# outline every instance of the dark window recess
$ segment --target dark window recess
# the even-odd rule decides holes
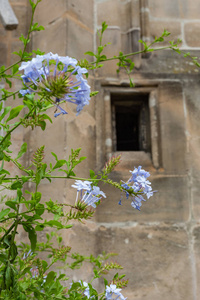
[[[114,151],[142,151],[149,152],[151,151],[150,126],[150,122],[148,102],[148,94],[134,95],[118,95],[112,95],[112,123],[113,131]]]

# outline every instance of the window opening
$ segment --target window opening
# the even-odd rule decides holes
[[[113,94],[111,95],[112,117],[112,127],[114,151],[140,151],[151,152],[150,124],[149,107],[148,103],[149,95],[147,94]]]

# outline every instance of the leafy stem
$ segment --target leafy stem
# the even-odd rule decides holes
[[[33,107],[25,117],[19,122],[10,130],[9,130],[2,140],[0,141],[0,145],[4,144],[3,143],[10,134],[18,127],[22,124],[23,120],[27,119],[32,113],[34,111],[35,107]]]
[[[26,39],[24,39],[24,46],[20,60],[19,60],[3,70],[4,71],[0,72],[0,76],[10,69],[24,60],[25,53],[27,46],[27,45],[30,41],[30,35],[33,30],[32,29],[33,25],[33,21],[35,12],[35,10],[39,2],[41,2],[41,0],[37,0],[36,4],[32,4],[31,7],[32,5],[32,10],[31,19],[28,31],[28,34]]]

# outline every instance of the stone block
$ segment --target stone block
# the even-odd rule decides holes
[[[6,29],[8,30],[12,30],[16,29],[18,25],[18,21],[16,16],[12,8],[12,7],[8,1],[9,0],[1,0],[1,4],[0,17],[1,21]]]
[[[191,195],[192,209],[191,214],[192,212],[192,216],[198,223],[200,220],[200,206],[199,191],[200,181],[200,177],[196,177],[192,176],[191,181]],[[198,171],[198,172],[200,176],[199,168]],[[194,169],[193,171],[192,169],[192,173],[194,173]],[[196,172],[197,170],[197,169],[195,170]],[[197,168],[199,167],[198,165]]]
[[[110,223],[108,226],[104,225],[100,226],[96,236],[96,247],[99,254],[103,251],[118,253],[118,257],[113,260],[119,263],[124,267],[123,272],[129,280],[128,287],[122,290],[123,295],[129,299],[140,300],[166,300],[170,299],[177,300],[182,300],[193,299],[193,286],[187,283],[192,281],[192,271],[191,266],[187,232],[183,228],[176,226],[170,226],[158,224],[151,226],[142,226],[135,224],[125,225],[120,223],[116,226]]]
[[[188,182],[187,177],[178,177],[157,175],[152,173],[149,179],[152,183],[152,188],[157,191],[152,197],[145,202],[142,203],[141,212],[132,208],[130,197],[127,201],[125,194],[121,193],[118,189],[110,185],[103,185],[102,188],[108,198],[102,200],[102,202],[97,211],[97,218],[98,222],[108,223],[125,222],[160,222],[164,221],[169,222],[183,222],[189,219]],[[110,178],[114,181],[119,183],[121,180],[125,182],[130,178],[129,167],[126,172],[115,172]],[[122,205],[118,205],[119,199],[122,199]]]
[[[163,45],[169,45],[169,41],[173,41],[171,40],[177,41],[177,39],[182,39],[181,27],[181,23],[177,21],[168,22],[166,21],[151,21],[150,24],[150,34],[153,38],[153,40],[157,37],[161,36],[165,29],[171,33],[170,36],[163,38],[166,40],[159,45],[165,46]],[[156,49],[158,45],[159,44],[155,44]],[[181,45],[180,43],[179,46]]]
[[[12,53],[15,52],[19,52],[20,49],[23,49],[23,43],[19,40],[14,41],[16,40],[12,41],[11,46],[12,55],[10,57],[11,64],[15,63],[19,60],[19,56],[15,54]],[[23,73],[22,71],[21,74]]]
[[[0,24],[0,35],[1,39],[4,38],[5,38],[7,32],[1,22]]]
[[[139,28],[140,26],[140,1],[138,0],[132,0],[131,3],[131,27],[134,28]]]
[[[185,107],[187,115],[187,128],[189,137],[187,138],[199,138],[200,136],[199,123],[199,112],[200,108],[199,95],[199,83],[194,81],[192,78],[186,82],[184,86],[185,102]]]
[[[129,29],[134,26],[131,24],[131,5],[130,1],[124,1],[109,0],[101,2],[97,3],[97,22],[98,26],[101,26],[102,22],[106,21],[106,23],[110,26],[117,26],[121,28],[121,30],[125,32],[129,30]]]
[[[68,55],[68,53],[66,53],[67,42],[66,35],[66,20],[61,18],[46,28],[45,31],[41,31],[33,34],[33,49],[37,49],[38,48],[42,51],[49,53],[47,52],[57,53],[60,55]]]
[[[166,173],[177,174],[185,174],[186,170],[187,170],[186,157],[187,142],[186,137],[185,119],[183,101],[182,87],[179,83],[171,82],[169,83],[162,83],[159,87],[159,111],[161,138],[161,151],[163,167]]]
[[[122,50],[121,45],[121,35],[120,28],[118,27],[108,27],[106,31],[105,32],[102,43],[104,45],[108,43],[110,43],[104,49],[102,53],[103,54],[104,54],[108,57],[106,58],[111,58],[114,56],[118,56],[120,51]],[[117,75],[116,71],[118,67],[117,67],[116,63],[117,65],[118,60],[112,60],[114,61],[109,61],[104,63],[103,62],[104,66],[99,72],[100,74],[106,77],[113,76],[115,77]],[[98,37],[97,36],[97,41],[98,41]],[[97,43],[98,46],[98,42]]]
[[[80,59],[84,58],[84,54],[85,52],[93,50],[93,31],[92,29],[90,30],[87,28],[81,23],[76,23],[75,20],[71,19],[72,18],[67,17],[67,30],[66,28],[67,36],[66,35],[67,43],[66,41],[67,49],[67,55]],[[85,57],[89,60],[93,59],[89,56]]]
[[[57,118],[54,118],[54,108],[48,110],[48,115],[52,118],[53,124],[52,124],[47,120],[47,124],[45,132],[41,130],[42,129],[38,127],[33,131],[27,128],[26,132],[25,133],[25,139],[27,142],[29,146],[30,160],[32,156],[37,149],[38,148],[44,145],[45,145],[45,161],[48,165],[51,161],[55,161],[54,157],[51,154],[51,152],[55,152],[59,159],[64,159],[66,143],[65,141],[66,135],[66,126],[65,119],[61,116]]]
[[[119,26],[120,28],[121,22],[121,21],[119,17],[120,11],[120,6],[119,1],[113,0],[108,0],[106,1],[98,3],[97,1],[97,22],[98,26],[101,26],[102,22],[106,21],[106,23],[110,26]]]
[[[181,17],[180,8],[179,3],[181,2],[177,0],[158,0],[160,1],[154,0],[150,0],[149,3],[150,15],[155,18],[164,19],[162,18],[172,19],[176,19]]]
[[[90,114],[87,108],[85,107],[78,117],[71,116],[67,119],[67,123],[66,144],[67,148],[66,149],[66,156],[70,155],[71,149],[83,148],[80,153],[80,157],[84,156],[88,158],[82,162],[78,167],[77,165],[75,172],[78,176],[87,178],[89,175],[89,169],[93,169],[95,164],[96,152],[96,145],[95,141],[96,131],[96,126],[94,117]]]
[[[94,256],[99,255],[96,252],[96,245],[97,241],[96,239],[96,235],[98,228],[96,224],[94,222],[90,221],[86,221],[85,224],[74,222],[74,224],[72,228],[62,231],[63,240],[65,245],[67,246],[68,245],[72,247],[70,253],[79,253],[82,255],[88,256],[89,254],[93,254]],[[92,278],[93,276],[92,265],[88,263],[83,263],[83,266],[79,269],[72,270],[68,269],[67,270],[65,269],[67,276],[70,276],[70,280],[81,280],[89,282]],[[98,282],[96,279],[92,284],[97,288],[98,286]],[[68,262],[72,261],[69,257]]]
[[[194,1],[186,0],[181,0],[183,1],[179,1],[180,10],[181,18],[188,19],[199,19],[200,4],[199,0],[192,0]]]
[[[7,47],[5,43],[1,42],[0,43],[0,55],[1,53],[0,58],[0,63],[1,67],[2,65],[6,65],[7,61]]]
[[[191,47],[200,47],[200,42],[198,36],[199,36],[200,28],[200,22],[194,22],[196,23],[191,22],[187,22],[184,27],[185,37],[186,44]]]
[[[196,227],[194,227],[192,234],[193,234],[192,239],[193,237],[194,256],[191,257],[194,269],[195,275],[193,282],[194,290],[194,298],[195,296],[197,300],[200,294],[200,288],[199,284],[200,276],[200,271],[199,267],[200,261],[200,228],[198,224]]]
[[[28,17],[28,10],[27,6],[21,6],[16,5],[18,6],[13,6],[13,9],[18,19],[18,25],[16,29],[16,30],[13,31],[13,37],[17,37],[17,38],[21,36],[22,33],[26,38],[28,31],[30,19]]]
[[[68,11],[67,12],[70,17],[76,19],[78,23],[79,22],[83,23],[86,26],[92,30],[93,30],[94,18],[94,1],[92,0],[85,1],[79,0],[70,0],[68,1],[67,2],[67,7]]]
[[[54,23],[60,20],[62,21],[63,16],[66,12],[67,8],[67,4],[65,0],[57,0],[55,4],[55,1],[53,0],[42,0],[40,4],[39,2],[35,15],[35,22],[38,22],[39,25],[46,26]]]
[[[151,52],[149,59],[142,59],[142,66],[138,75],[144,75],[144,79],[149,78],[150,80],[154,79],[163,78],[165,81],[167,77],[176,81],[180,78],[182,74],[188,76],[188,80],[193,83],[194,81],[193,75],[195,76],[199,74],[199,69],[192,63],[190,59],[185,58],[179,54],[175,53],[170,50],[160,50],[155,52]],[[190,50],[191,56],[199,56],[200,50]]]
[[[12,4],[12,6],[15,5],[26,5],[27,3],[27,1],[25,0],[9,0],[10,4]]]

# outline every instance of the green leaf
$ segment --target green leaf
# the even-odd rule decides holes
[[[130,77],[130,87],[135,87],[135,85],[131,79]]]
[[[15,262],[14,261],[18,253],[17,249],[17,245],[16,247],[15,243],[12,243],[10,248],[11,258],[11,262]]]
[[[107,29],[108,25],[109,24],[106,24],[105,20],[102,24],[101,34],[102,33],[103,35],[103,32]]]
[[[2,169],[1,171],[0,169],[0,173],[1,175],[4,174],[10,175],[10,173],[6,170]]]
[[[105,46],[99,46],[98,49],[98,54],[99,54],[103,51],[104,47]]]
[[[45,225],[43,224],[39,225],[36,225],[35,227],[35,231],[43,231],[45,227]]]
[[[14,75],[18,72],[19,66],[18,64],[17,64],[13,66],[12,71],[12,75]]]
[[[53,170],[54,170],[61,167],[65,164],[66,164],[66,160],[58,160],[56,164],[53,168]]]
[[[48,284],[52,282],[52,280],[53,282],[56,277],[56,272],[52,271],[50,271],[47,276],[46,280],[46,284]]]
[[[35,9],[36,5],[32,0],[29,0],[31,6],[33,10]]]
[[[19,181],[15,181],[15,182],[11,184],[10,188],[12,189],[10,190],[17,190],[19,187],[19,189],[22,188],[22,183]]]
[[[8,216],[8,214],[10,211],[10,209],[8,208],[3,210],[0,212],[0,220],[2,220],[7,214]]]
[[[17,211],[16,203],[17,205],[17,203],[13,201],[9,200],[10,201],[6,201],[5,204],[14,210]]]
[[[1,121],[10,110],[11,108],[12,107],[8,106],[4,108],[2,112],[1,110],[0,121]]]
[[[6,123],[11,120],[18,116],[20,112],[24,107],[24,105],[20,105],[14,108],[10,111],[10,114],[7,120],[6,119]]]
[[[95,174],[96,173],[92,170],[90,170],[90,178],[94,178]]]
[[[19,159],[27,150],[27,143],[23,143],[23,145],[22,145],[20,150],[18,154],[16,159]]]
[[[95,56],[95,54],[93,52],[89,51],[83,54],[86,55]]]
[[[45,209],[43,204],[39,203],[36,208],[35,210],[36,214],[40,216],[44,213]]]
[[[37,241],[37,235],[34,228],[31,225],[24,222],[22,223],[24,224],[22,224],[25,231],[28,232],[28,236],[31,243],[31,250],[34,251],[36,247]]]
[[[51,152],[51,153],[55,158],[57,162],[58,160],[57,155],[55,153]]]

